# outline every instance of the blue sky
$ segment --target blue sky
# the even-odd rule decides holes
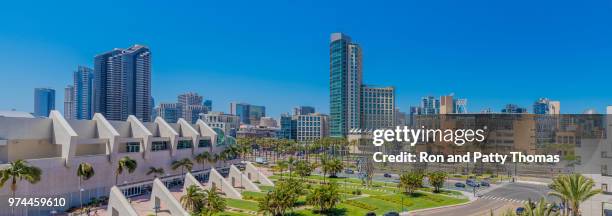
[[[275,117],[297,105],[311,105],[324,112],[328,112],[329,34],[333,32],[346,32],[364,48],[364,81],[369,84],[396,86],[398,106],[404,111],[425,95],[441,95],[453,92],[458,96],[468,98],[468,111],[478,111],[487,106],[498,112],[505,103],[515,103],[529,108],[538,97],[547,97],[561,101],[561,113],[579,113],[590,107],[602,112],[612,101],[609,83],[612,79],[612,0],[577,1],[573,0],[459,1],[452,0],[410,1],[247,1],[39,1],[5,1],[0,9],[0,109],[33,110],[33,88],[50,87],[57,89],[57,107],[62,108],[63,88],[71,82],[71,73],[79,65],[93,66],[93,55],[118,47],[127,47],[136,43],[149,46],[153,53],[153,95],[158,103],[175,101],[178,93],[194,91],[214,101],[214,110],[227,111],[232,100],[267,106],[269,116]]]

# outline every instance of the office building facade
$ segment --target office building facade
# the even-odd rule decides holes
[[[536,114],[545,114],[556,115],[560,114],[560,102],[558,101],[553,101],[547,98],[539,98],[538,100],[534,102],[533,109],[533,113]]]
[[[139,45],[135,45],[126,49],[116,49],[96,56],[94,60],[94,112],[103,114],[110,120],[124,120],[130,115],[134,115],[142,121],[147,122],[151,120],[151,54],[149,48]]]
[[[528,113],[527,109],[519,106],[515,104],[507,104],[501,111],[501,113],[508,114],[519,114]]]
[[[73,119],[75,115],[74,104],[74,86],[70,85],[68,85],[64,90],[64,114],[65,118],[69,119]]]
[[[329,130],[328,126],[329,116],[317,113],[314,113],[306,115],[298,115],[294,116],[296,123],[296,136],[295,140],[299,142],[313,141],[325,137],[329,136]]]
[[[362,94],[361,121],[362,129],[370,129],[374,130],[377,129],[394,127],[395,123],[395,87],[385,87],[363,86],[362,89]]]
[[[310,114],[315,113],[315,108],[311,106],[297,106],[299,107],[294,107],[293,111],[293,115],[306,115]]]
[[[34,115],[37,117],[48,117],[50,111],[55,109],[55,90],[50,88],[35,88],[34,93]]]
[[[233,102],[231,103],[230,104],[230,114],[238,116],[240,119],[240,123],[243,124],[255,125],[259,125],[260,119],[266,115],[264,106],[253,105],[246,103],[239,103]]]
[[[205,105],[204,107],[203,101],[203,97],[197,94],[198,93],[189,92],[179,95],[177,98],[178,104],[182,109],[182,118],[193,123],[196,122],[200,114],[204,114],[209,111]]]
[[[156,112],[157,116],[163,118],[166,122],[175,123],[179,120],[178,119],[182,117],[182,108],[179,104],[175,103],[159,103],[161,104],[157,107]]]

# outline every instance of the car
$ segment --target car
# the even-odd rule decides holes
[[[463,183],[459,182],[457,182],[456,184],[455,182],[455,187],[464,188],[467,186]]]
[[[481,181],[480,184],[480,186],[489,187],[490,185],[490,183],[486,181]]]
[[[471,187],[478,187],[481,186],[477,183],[473,181],[467,181],[466,184]]]
[[[391,178],[392,177],[391,174],[387,173],[383,173],[385,174],[383,176],[387,178]]]
[[[354,171],[351,169],[346,169],[345,172],[347,174],[354,174]]]
[[[523,207],[518,207],[516,210],[516,214],[519,215],[523,215],[524,211],[525,213],[525,208]]]
[[[368,212],[368,214],[367,212],[365,216],[376,216],[376,213],[374,212]]]
[[[383,215],[385,216],[399,216],[399,213],[397,212],[388,212]]]

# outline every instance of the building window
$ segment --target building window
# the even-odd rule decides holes
[[[156,151],[167,150],[168,148],[168,142],[166,141],[154,141],[156,142],[152,142],[152,151]]]
[[[207,139],[201,139],[200,141],[199,139],[198,147],[210,147],[211,145],[211,140]]]
[[[602,183],[601,188],[601,189],[603,192],[607,192],[608,190],[608,185],[606,183]]]
[[[192,142],[193,144],[192,140],[179,140],[177,145],[177,149],[183,149],[192,148]]]
[[[140,152],[140,143],[138,142],[130,142],[126,143],[126,152]]]

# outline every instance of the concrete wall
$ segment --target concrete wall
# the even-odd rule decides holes
[[[263,185],[268,186],[274,186],[274,183],[269,179],[262,173],[250,162],[246,162],[245,172],[247,176],[250,180],[254,182],[258,182]]]
[[[234,187],[239,187],[243,188],[248,191],[261,192],[261,189],[250,180],[248,179],[247,175],[243,174],[236,166],[232,165],[231,164],[230,169],[229,175],[228,177],[231,184],[232,182]]]
[[[138,215],[124,196],[122,192],[115,186],[111,188],[109,198],[109,203],[107,208],[108,216],[138,216]]]
[[[189,213],[183,209],[179,202],[170,192],[160,180],[156,178],[153,183],[153,185],[150,202],[151,202],[151,209],[152,209],[160,204],[156,202],[163,202],[168,209],[172,215],[180,216],[181,215],[185,216],[189,216]]]
[[[242,199],[242,195],[216,170],[214,168],[210,170],[209,179],[205,187],[206,189],[210,189],[214,184],[217,189],[219,189],[224,193],[226,197],[231,198],[238,199]]]

